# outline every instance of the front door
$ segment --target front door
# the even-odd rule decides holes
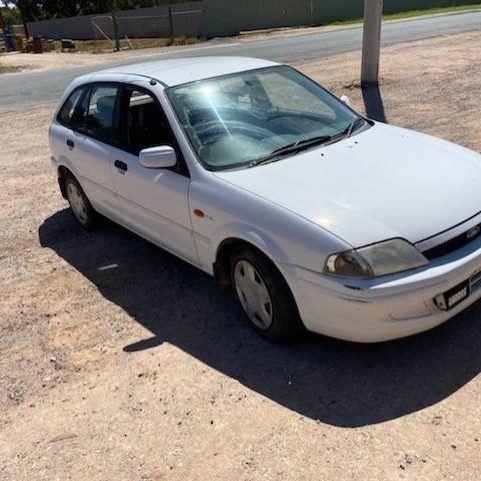
[[[120,113],[121,147],[112,149],[111,165],[112,173],[123,223],[155,243],[196,264],[198,260],[193,239],[188,200],[190,181],[187,171],[183,169],[180,163],[176,169],[146,169],[139,163],[138,154],[144,148],[163,145],[169,145],[175,148],[180,162],[181,153],[158,101],[148,90],[125,86],[121,94]]]

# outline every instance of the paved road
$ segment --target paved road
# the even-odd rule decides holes
[[[296,36],[289,36],[253,41],[239,42],[231,39],[215,40],[192,47],[165,48],[136,59],[131,58],[118,62],[113,59],[109,66],[126,64],[136,62],[177,57],[185,57],[215,55],[240,55],[264,58],[288,63],[293,61],[320,58],[335,54],[360,49],[362,37],[362,26],[355,27]],[[13,110],[30,105],[55,101],[70,81],[79,75],[106,67],[101,65],[66,68],[37,72],[4,75],[0,76],[0,112]],[[481,11],[430,17],[424,17],[398,22],[386,23],[383,27],[383,45],[388,46],[396,43],[473,30],[481,28]]]

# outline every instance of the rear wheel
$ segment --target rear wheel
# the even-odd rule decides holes
[[[265,257],[254,249],[247,247],[238,247],[233,252],[230,263],[231,279],[234,292],[249,321],[256,331],[264,337],[274,341],[284,341],[294,337],[302,330],[302,325],[294,299],[283,277],[274,265]]]
[[[72,213],[77,221],[84,229],[89,230],[93,228],[95,222],[96,214],[84,192],[77,180],[73,176],[68,176],[65,181],[65,189],[67,197]]]

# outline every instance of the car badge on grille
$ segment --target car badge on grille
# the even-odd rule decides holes
[[[481,232],[481,226],[478,225],[467,232],[466,236],[468,240],[471,240],[478,236]]]

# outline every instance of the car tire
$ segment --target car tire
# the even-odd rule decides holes
[[[248,247],[242,246],[235,248],[230,258],[230,269],[231,283],[236,297],[250,323],[258,333],[269,340],[277,342],[290,340],[294,338],[302,331],[303,327],[294,298],[284,278],[272,262],[256,250]]]
[[[93,229],[97,219],[97,215],[91,204],[77,180],[73,176],[69,175],[65,180],[65,190],[68,202],[69,202],[71,212],[76,220],[85,230],[89,231]]]

